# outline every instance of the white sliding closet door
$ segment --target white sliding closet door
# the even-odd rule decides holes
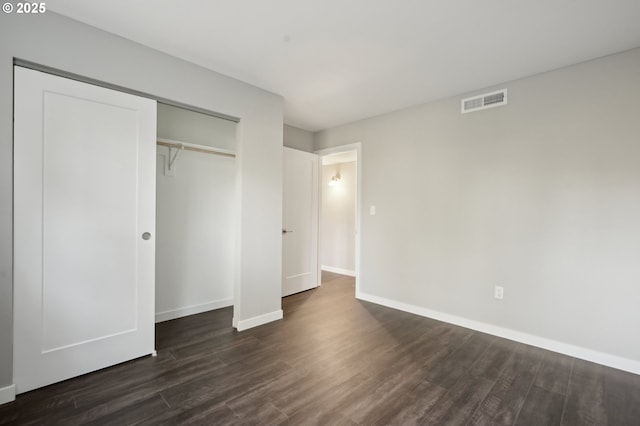
[[[155,160],[156,102],[151,100],[15,66],[14,185],[14,284],[14,381],[20,393],[154,352]]]

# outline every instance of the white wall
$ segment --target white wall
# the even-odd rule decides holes
[[[281,229],[282,207],[282,153],[283,133],[282,98],[252,86],[124,39],[47,11],[46,14],[25,16],[0,14],[0,273],[0,388],[12,382],[13,325],[12,320],[12,121],[13,57],[19,58],[154,95],[163,98],[240,118],[237,132],[238,152],[236,175],[238,213],[239,217],[236,247],[238,263],[235,273],[236,285],[234,317],[240,322],[254,318],[275,319],[281,311]]]
[[[313,152],[313,133],[302,129],[286,125],[283,125],[283,145],[287,147],[296,149],[308,152]]]
[[[235,222],[235,159],[187,150],[180,151],[174,162],[170,173],[166,173],[169,154],[169,148],[161,146],[157,147],[156,227],[156,322],[233,305]],[[158,137],[231,150],[235,150],[236,123],[167,105],[158,105]]]
[[[461,116],[460,102],[467,94],[316,133],[316,149],[362,141],[362,214],[361,296],[410,309],[502,332],[512,330],[511,334],[567,350],[640,373],[640,339],[636,338],[640,321],[640,147],[640,49],[638,49],[486,89],[509,88],[509,105]],[[505,286],[505,299],[500,301],[493,298],[494,285]],[[368,214],[370,204],[378,207],[375,217]]]
[[[357,176],[356,169],[356,162],[347,162],[322,166],[322,176],[321,189],[322,193],[321,216],[321,254],[320,258],[322,269],[350,275],[355,275],[355,228]],[[341,178],[338,184],[334,186],[328,185],[335,173],[340,173]]]

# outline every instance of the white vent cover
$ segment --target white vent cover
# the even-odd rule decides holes
[[[461,112],[464,113],[472,112],[495,107],[507,104],[507,88],[501,90],[476,96],[464,99],[461,102]]]

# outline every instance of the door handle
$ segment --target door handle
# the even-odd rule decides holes
[[[149,240],[151,238],[151,234],[148,232],[144,232],[142,235],[142,239],[145,240]]]
[[[282,230],[282,234],[291,233],[294,231],[292,230],[288,230],[283,228]]]

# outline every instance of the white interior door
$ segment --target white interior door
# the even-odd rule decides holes
[[[15,66],[14,142],[14,381],[20,393],[154,352],[155,160],[156,102],[151,100]]]
[[[317,155],[285,147],[284,151],[283,226],[283,272],[282,295],[285,296],[313,288],[318,286],[318,181],[319,175]]]

